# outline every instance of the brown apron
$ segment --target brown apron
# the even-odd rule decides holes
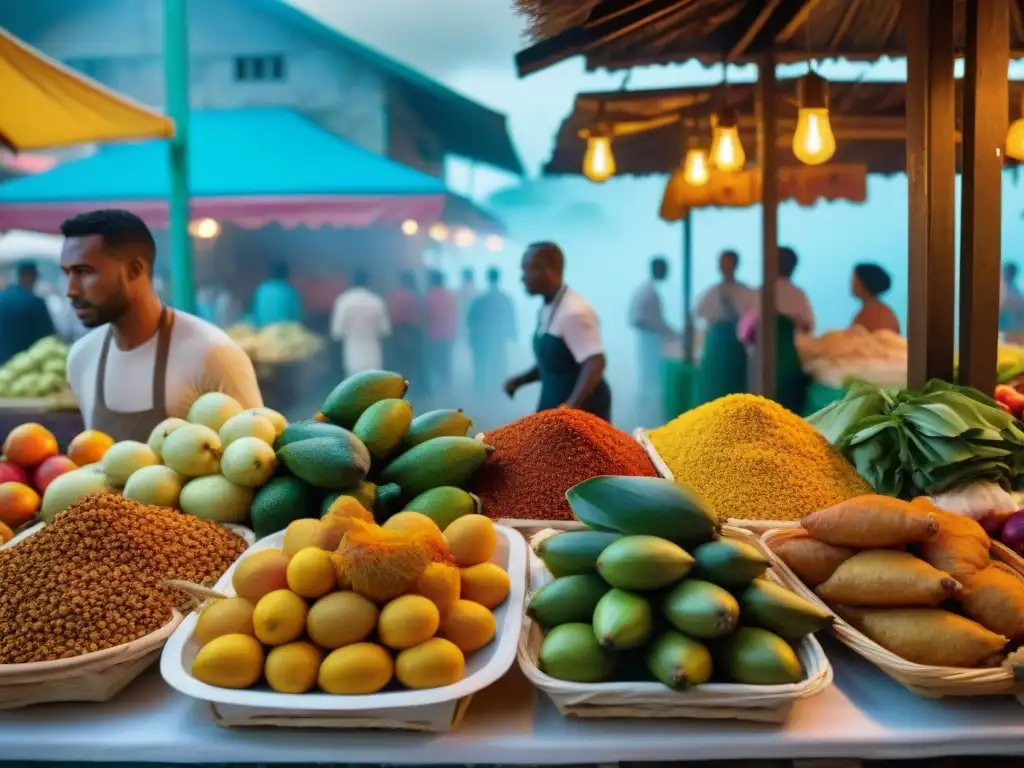
[[[173,312],[165,307],[162,311],[159,325],[152,383],[152,407],[148,410],[129,412],[114,411],[108,407],[104,392],[108,357],[112,339],[112,331],[108,330],[102,349],[97,372],[91,428],[107,434],[117,441],[133,440],[145,443],[156,426],[166,419],[166,378],[170,345],[174,319]]]

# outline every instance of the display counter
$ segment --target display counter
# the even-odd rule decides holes
[[[24,423],[33,422],[41,424],[53,434],[60,446],[65,447],[76,436],[84,430],[84,422],[73,397],[61,396],[48,398],[28,399],[0,398],[0,436],[5,436],[14,428]]]
[[[6,712],[0,718],[0,759],[11,761],[48,761],[217,763],[482,764],[604,764],[627,761],[749,760],[834,758],[901,759],[967,755],[1024,755],[1024,708],[1011,697],[964,700],[929,700],[916,697],[832,640],[825,647],[835,669],[835,686],[799,704],[783,727],[726,721],[567,720],[514,669],[505,678],[475,698],[459,731],[447,734],[269,729],[223,729],[213,724],[201,703],[185,698],[164,685],[155,666],[113,701],[103,704],[56,705]]]

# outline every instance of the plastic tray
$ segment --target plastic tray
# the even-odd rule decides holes
[[[495,641],[467,657],[465,678],[453,685],[427,690],[390,690],[372,695],[348,696],[321,693],[279,694],[264,686],[246,690],[225,689],[200,682],[191,675],[190,669],[199,647],[192,637],[197,618],[194,613],[184,620],[164,647],[160,668],[166,682],[180,692],[213,705],[216,715],[227,724],[257,724],[338,727],[382,727],[402,728],[407,718],[399,712],[458,702],[497,681],[509,670],[515,660],[524,611],[528,561],[526,540],[517,532],[498,524],[498,544],[493,560],[509,573],[511,585],[509,597],[495,612],[497,629]],[[237,563],[259,550],[281,547],[284,537],[283,531],[256,542],[214,587],[221,594],[234,595],[231,579]],[[246,722],[245,710],[265,715],[262,720]],[[346,724],[345,713],[359,717]],[[439,730],[431,726],[420,730]],[[421,722],[433,719],[426,715]]]

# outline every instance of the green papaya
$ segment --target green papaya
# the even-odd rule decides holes
[[[466,436],[472,423],[471,419],[465,415],[461,409],[442,409],[428,412],[414,418],[405,437],[404,446],[406,450],[432,439],[445,436],[462,437]]]
[[[250,521],[257,538],[262,538],[282,530],[295,520],[313,516],[310,507],[314,506],[313,491],[310,485],[298,478],[289,476],[279,476],[273,478],[256,492],[250,507]]]
[[[394,483],[400,486],[406,494],[413,496],[441,486],[453,486],[460,487],[466,484],[483,464],[494,448],[472,438],[448,436],[435,438],[414,447],[396,458],[383,469],[380,476],[381,483]]]
[[[750,685],[782,685],[800,682],[805,677],[801,663],[792,647],[779,636],[762,628],[750,627],[741,627],[723,641],[721,657],[724,672],[730,681]]]
[[[375,521],[379,524],[386,522],[389,518],[402,510],[403,493],[401,488],[393,483],[376,486],[372,509]]]
[[[658,680],[671,689],[681,691],[707,682],[711,677],[713,670],[713,658],[707,647],[696,641],[678,632],[669,630],[662,634],[651,644],[647,654],[647,664],[650,671]]]
[[[311,419],[301,421],[288,425],[274,443],[274,448],[278,450],[291,443],[307,439],[323,437],[331,437],[339,439],[346,439],[351,433],[336,425]]]
[[[536,547],[535,552],[555,578],[571,575],[594,573],[599,556],[612,543],[621,538],[620,534],[594,531],[567,531],[550,537],[544,540]]]
[[[770,564],[767,558],[755,547],[744,542],[724,538],[701,545],[693,553],[696,563],[695,577],[703,579],[727,588],[732,588],[745,586],[763,574]]]
[[[545,628],[550,628],[564,624],[576,622],[592,623],[594,611],[599,601],[611,588],[600,576],[591,573],[565,576],[552,580],[532,596],[527,611],[528,615]]]
[[[400,446],[408,430],[413,418],[412,406],[405,400],[388,398],[375,403],[367,408],[356,421],[352,431],[366,446],[373,457],[382,459],[391,456]]]
[[[471,514],[480,514],[482,510],[480,499],[476,496],[462,489],[452,486],[441,486],[423,492],[404,505],[405,510],[418,512],[432,519],[442,531],[455,520],[463,516]]]
[[[350,433],[350,439],[344,440],[322,437],[303,440],[286,445],[278,453],[278,457],[294,475],[315,487],[327,490],[345,491],[355,489],[365,478],[370,466],[370,454],[360,440]]]
[[[808,635],[829,627],[833,620],[832,614],[825,610],[783,587],[765,580],[755,580],[743,592],[740,598],[740,604],[745,621],[756,624],[790,641],[797,641]]]
[[[566,497],[576,518],[594,530],[614,531],[627,535],[645,535],[663,538],[685,547],[692,547],[714,539],[717,524],[715,517],[701,500],[687,489],[667,479],[653,477],[599,476],[581,482],[566,492]]]
[[[593,623],[594,632],[600,646],[606,650],[615,651],[635,649],[647,642],[653,630],[653,613],[650,603],[639,594],[621,589],[612,589],[601,598],[594,610]]]
[[[402,399],[408,390],[408,382],[398,373],[376,370],[370,370],[354,374],[341,382],[326,398],[321,409],[322,416],[329,422],[349,429],[353,428],[359,418],[371,405],[386,399]]]
[[[693,566],[695,559],[675,543],[658,537],[637,535],[623,537],[607,546],[597,560],[596,567],[602,578],[614,587],[627,590],[653,590],[667,587],[685,576]]]
[[[547,634],[542,642],[539,653],[539,667],[546,674],[554,678],[568,681],[586,683],[595,683],[607,680],[615,671],[616,661],[615,657],[600,647],[590,623],[568,623],[554,628]]]
[[[733,631],[738,623],[740,615],[740,605],[732,594],[723,588],[708,582],[695,579],[685,579],[670,590],[662,602],[662,610],[665,617],[673,627],[688,636],[699,639],[711,639],[721,637]]]

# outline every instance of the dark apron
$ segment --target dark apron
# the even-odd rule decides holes
[[[109,435],[116,441],[132,440],[145,443],[154,429],[167,418],[166,407],[166,376],[174,316],[171,310],[163,308],[158,333],[152,384],[152,409],[133,412],[121,412],[112,410],[108,407],[104,392],[108,359],[113,333],[109,328],[103,344],[97,372],[91,428]]]
[[[731,299],[724,295],[722,299],[725,309],[725,319],[710,325],[707,329],[699,368],[697,390],[697,401],[694,406],[700,405],[730,394],[747,392],[747,351],[738,337],[738,324],[740,317]]]
[[[809,379],[803,369],[796,346],[796,324],[788,317],[780,315],[777,319],[776,327],[777,339],[776,369],[777,383],[776,401],[794,413],[800,415],[804,414]]]
[[[541,394],[537,411],[559,408],[569,398],[575,388],[582,366],[575,359],[562,338],[550,334],[549,330],[565,293],[564,289],[555,299],[547,323],[542,327],[540,319],[532,341],[541,383]],[[608,384],[603,379],[579,408],[610,422],[611,418],[611,393]]]

